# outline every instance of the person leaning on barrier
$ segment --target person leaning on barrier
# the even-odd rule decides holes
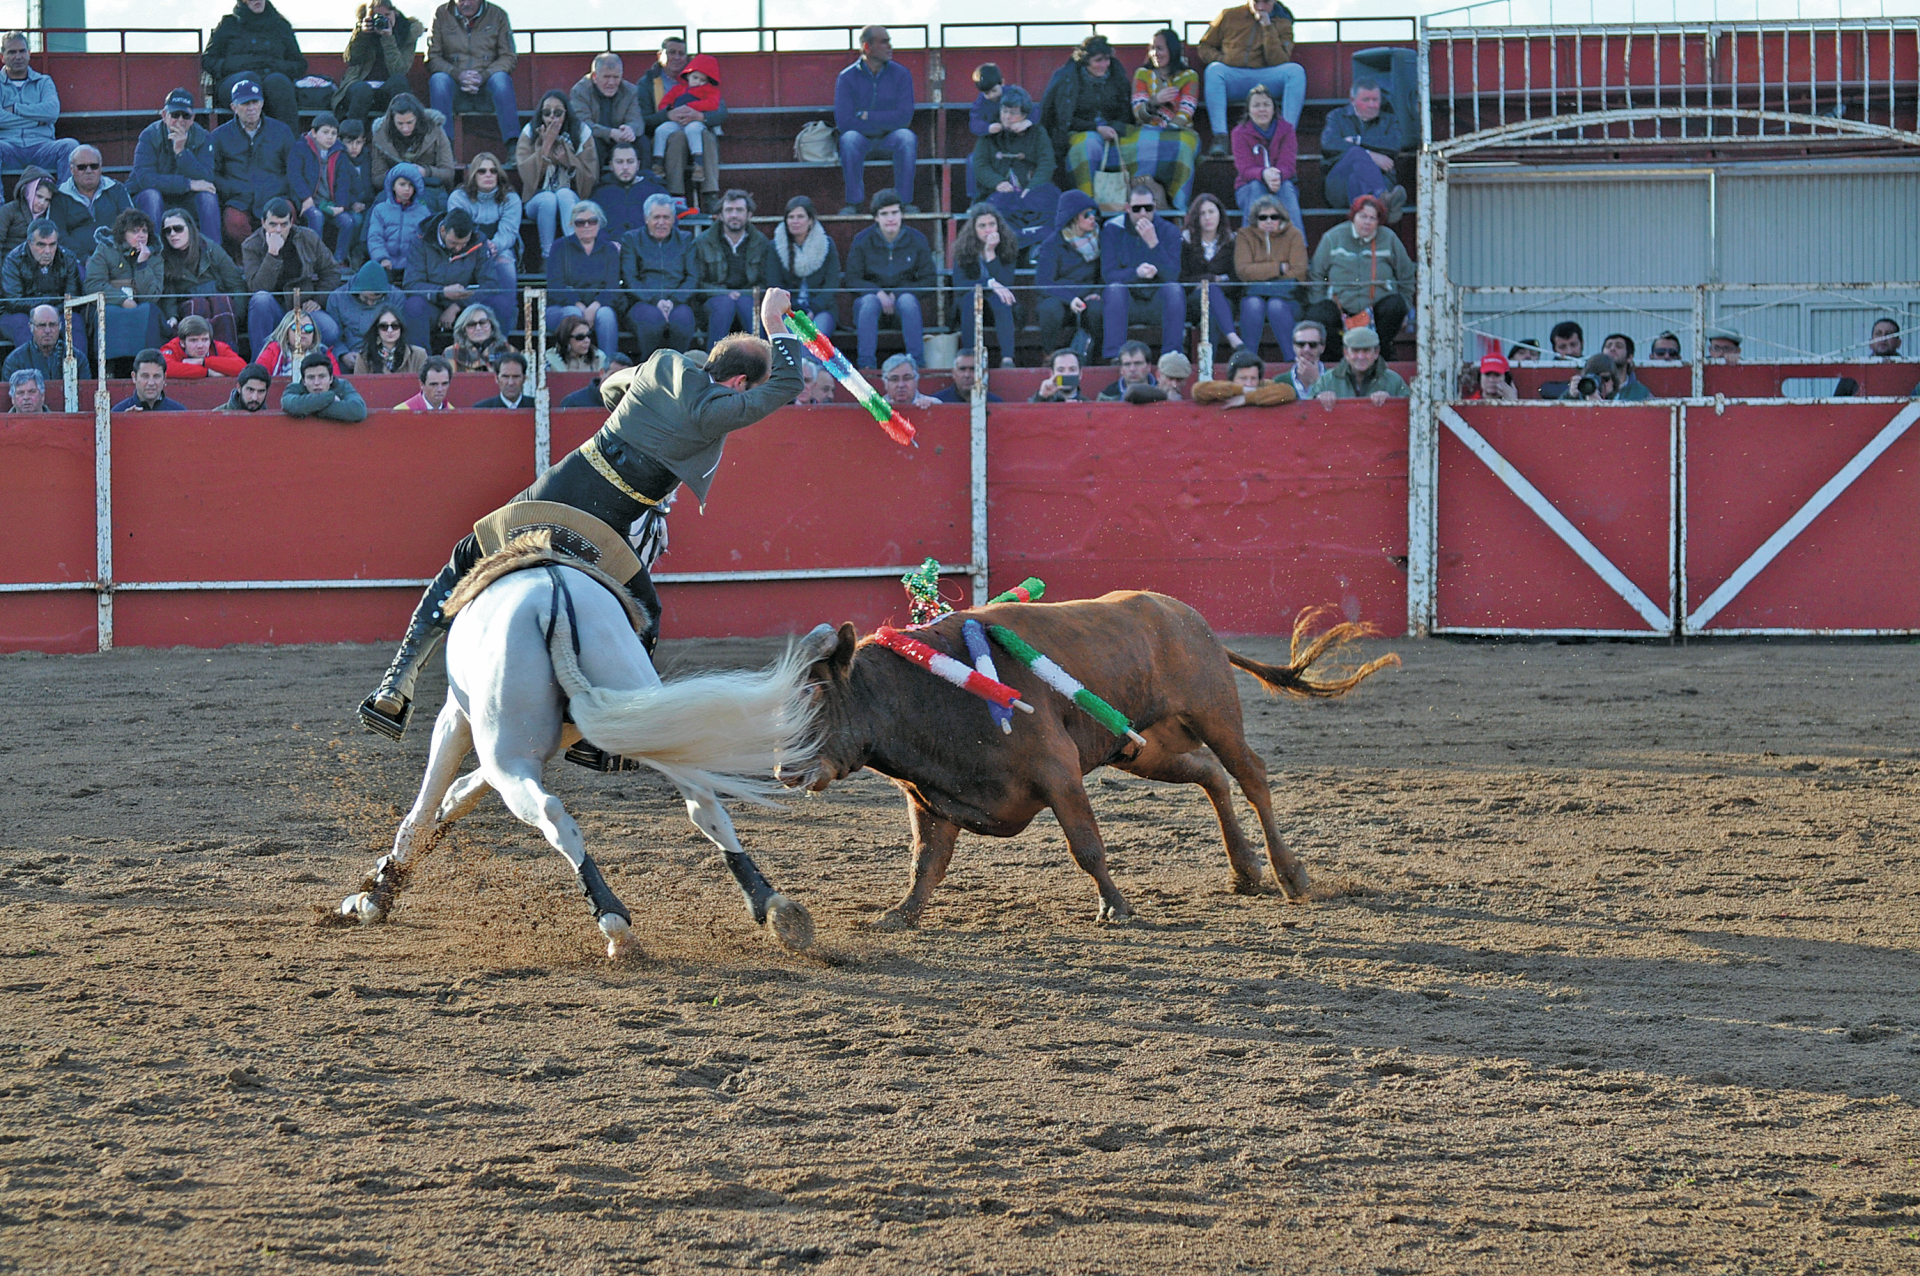
[[[395,411],[422,412],[450,411],[453,407],[448,397],[452,378],[452,365],[442,356],[430,356],[424,363],[419,374],[421,388],[419,392],[396,406]]]
[[[17,30],[0,35],[0,62],[5,68],[0,77],[0,165],[10,170],[30,165],[43,166],[66,178],[68,157],[78,144],[73,138],[56,138],[54,126],[62,110],[57,87],[49,76],[32,69],[29,41],[25,33]]]
[[[385,110],[394,96],[409,89],[408,73],[417,55],[417,46],[427,27],[420,20],[407,17],[385,0],[372,0],[355,8],[354,26],[345,47],[342,77],[332,99],[333,112],[342,120],[350,117],[366,121]]]
[[[431,107],[445,120],[454,117],[456,90],[463,104],[473,105],[483,94],[490,101],[503,142],[511,142],[521,129],[512,76],[518,58],[511,21],[503,9],[487,0],[445,0],[434,13],[426,60]]]
[[[1157,387],[1149,346],[1141,341],[1129,340],[1121,347],[1118,358],[1119,376],[1098,394],[1096,402],[1119,402],[1127,399],[1130,390],[1136,387]]]
[[[1264,375],[1264,365],[1257,352],[1249,347],[1236,351],[1229,362],[1228,381],[1204,380],[1193,387],[1193,401],[1197,404],[1218,404],[1224,408],[1277,406],[1296,401],[1296,396],[1290,381],[1267,380]]]
[[[256,363],[249,363],[237,377],[235,388],[226,401],[217,411],[223,413],[258,413],[267,407],[271,378],[267,369]]]
[[[184,406],[166,395],[166,361],[158,349],[142,349],[134,356],[133,367],[134,394],[112,405],[113,412],[177,412],[186,410]]]
[[[1342,361],[1329,369],[1314,386],[1313,395],[1330,412],[1336,399],[1366,398],[1376,407],[1384,406],[1391,398],[1408,398],[1409,389],[1405,381],[1380,358],[1380,338],[1370,329],[1360,328],[1347,332]]]
[[[882,380],[886,401],[895,407],[920,409],[937,406],[940,401],[919,391],[919,368],[911,357],[903,353],[888,357],[882,368]]]
[[[970,403],[977,373],[983,381],[988,374],[980,373],[976,366],[975,351],[963,345],[955,356],[951,371],[952,383],[932,397],[943,403]],[[1002,397],[989,391],[986,396],[988,403],[1003,402]],[[822,377],[831,385],[831,377]]]
[[[1660,362],[1679,362],[1682,357],[1682,348],[1677,335],[1671,332],[1663,332],[1656,336],[1650,347],[1650,360]]]
[[[212,133],[195,122],[195,102],[186,88],[172,89],[162,107],[159,120],[143,128],[136,141],[131,171],[126,183],[135,205],[158,226],[167,206],[190,209],[203,236],[217,243],[222,236],[220,200],[216,184]]]
[[[45,402],[46,380],[36,368],[22,368],[14,372],[7,378],[10,397],[9,414],[44,413],[51,411]]]
[[[357,423],[365,420],[368,414],[366,403],[348,381],[337,376],[326,352],[319,350],[304,357],[300,363],[298,380],[283,391],[280,407],[286,415],[302,418],[316,418],[344,423]]]
[[[519,352],[509,349],[499,356],[495,369],[497,393],[476,403],[475,409],[530,410],[535,406],[533,395],[526,389],[527,357]]]
[[[1071,348],[1062,348],[1054,351],[1049,360],[1051,375],[1044,379],[1028,402],[1037,403],[1089,403],[1081,392],[1082,365],[1079,354]]]
[[[1286,7],[1271,0],[1250,0],[1249,4],[1223,10],[1194,47],[1194,64],[1201,68],[1204,97],[1213,139],[1208,157],[1222,160],[1227,157],[1228,104],[1242,100],[1256,84],[1280,98],[1282,117],[1290,124],[1297,124],[1305,103],[1306,79],[1305,70],[1293,61],[1293,15]]]
[[[49,220],[41,217],[28,225],[26,241],[7,255],[0,267],[0,331],[19,348],[27,345],[29,333],[28,315],[37,307],[50,304],[56,306],[66,298],[85,295],[83,268],[77,256],[60,244],[58,228]],[[88,347],[84,313],[75,317],[75,348],[83,358]],[[54,329],[58,334],[61,315],[56,307]],[[32,327],[37,344],[40,326],[37,317]]]
[[[291,24],[268,0],[238,0],[231,12],[219,21],[209,38],[201,58],[202,69],[214,80],[215,106],[238,105],[240,84],[254,84],[266,102],[266,113],[290,131],[298,128],[297,81],[307,76],[308,67]]]
[[[1735,330],[1723,328],[1710,330],[1708,337],[1708,355],[1711,360],[1729,365],[1739,364],[1742,354],[1742,336]]]
[[[845,202],[839,213],[844,216],[856,215],[865,195],[863,165],[869,152],[878,148],[892,157],[893,187],[912,213],[918,211],[911,203],[915,180],[918,140],[911,127],[916,103],[913,75],[893,59],[891,37],[885,26],[871,25],[860,33],[861,56],[838,73],[835,83],[834,122],[842,168]]]

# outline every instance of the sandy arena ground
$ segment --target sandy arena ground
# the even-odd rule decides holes
[[[1101,771],[1088,780],[1136,925],[1105,929],[1050,817],[1014,841],[966,838],[921,931],[890,935],[870,926],[905,886],[906,817],[894,789],[871,772],[783,813],[735,812],[766,873],[815,912],[816,951],[786,953],[753,928],[720,864],[662,781],[555,766],[549,773],[638,924],[643,955],[609,967],[565,864],[492,800],[429,856],[390,926],[321,930],[312,913],[356,887],[418,783],[427,730],[396,746],[357,731],[349,715],[388,653],[363,647],[118,652],[105,658],[0,658],[9,728],[0,740],[0,1087],[0,1271],[661,1273],[716,1269],[942,1273],[1915,1272],[1920,1264],[1920,873],[1913,856],[1920,757],[1914,647],[1905,644],[1553,645],[1396,641],[1406,662],[1339,703],[1272,701],[1241,679],[1253,742],[1271,764],[1279,816],[1318,883],[1315,903],[1234,896],[1204,795]],[[761,660],[767,645],[669,645],[670,662]]]

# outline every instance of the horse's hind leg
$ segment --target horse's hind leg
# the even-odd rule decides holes
[[[1226,771],[1211,751],[1202,748],[1177,755],[1150,748],[1130,761],[1113,763],[1116,768],[1145,778],[1167,782],[1198,784],[1203,788],[1215,809],[1233,876],[1233,888],[1240,893],[1257,893],[1265,869],[1243,830],[1234,803],[1231,785]]]
[[[538,760],[527,760],[517,765],[498,764],[490,780],[514,815],[539,831],[548,843],[569,861],[592,908],[599,927],[608,941],[608,957],[617,957],[625,947],[630,931],[630,913],[608,886],[597,865],[585,851],[583,834],[558,798],[545,790],[540,781]]]
[[[438,823],[435,813],[454,780],[473,743],[470,721],[450,697],[436,720],[425,775],[415,801],[398,828],[391,852],[379,859],[358,893],[341,901],[340,914],[368,924],[384,920],[404,883],[409,860],[431,837]]]
[[[812,946],[815,927],[807,908],[780,893],[767,881],[741,843],[727,811],[711,791],[696,786],[680,785],[691,822],[720,849],[724,862],[744,894],[749,912],[755,922],[768,924],[774,934],[786,947],[800,951]]]
[[[436,824],[442,827],[460,819],[471,812],[492,788],[483,771],[477,770],[457,779],[442,801],[436,817]]]

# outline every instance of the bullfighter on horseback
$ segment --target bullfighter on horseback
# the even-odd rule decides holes
[[[485,555],[480,530],[528,501],[568,507],[626,535],[639,557],[628,559],[626,586],[650,619],[642,640],[650,654],[657,639],[661,607],[647,570],[664,545],[664,502],[683,481],[703,504],[728,434],[751,425],[796,399],[804,386],[799,370],[801,343],[784,324],[792,303],[788,292],[773,287],[764,296],[760,315],[771,342],[743,333],[724,338],[705,357],[661,350],[641,365],[609,375],[600,385],[608,421],[590,440],[543,473],[535,483],[458,543],[447,566],[433,579],[417,605],[397,653],[377,690],[359,706],[359,717],[371,731],[398,740],[409,723],[416,677],[449,625],[443,606],[459,581]],[[568,755],[585,765],[610,769],[618,764],[584,744]]]

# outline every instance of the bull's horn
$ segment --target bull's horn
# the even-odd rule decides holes
[[[799,640],[796,649],[801,656],[810,663],[825,658],[833,652],[838,640],[838,633],[835,627],[826,622],[818,625]]]

